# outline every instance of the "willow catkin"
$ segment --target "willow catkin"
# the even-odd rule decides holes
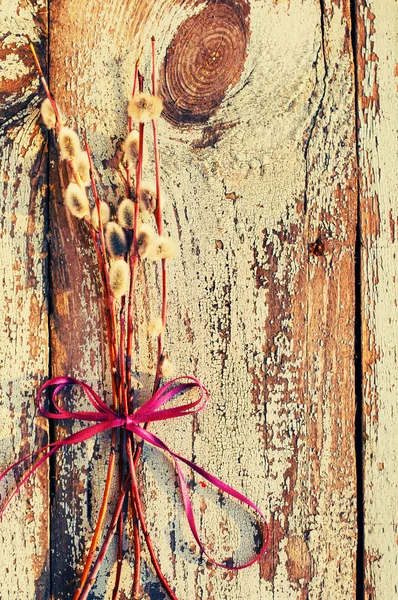
[[[120,204],[118,208],[117,214],[117,218],[119,223],[123,228],[131,230],[133,229],[134,220],[135,204],[131,199],[125,198]]]
[[[80,219],[90,214],[90,210],[89,203],[86,193],[75,183],[70,183],[67,188],[65,198],[65,202],[68,209],[72,215]]]
[[[109,280],[110,288],[113,294],[116,298],[120,298],[128,293],[129,287],[129,265],[124,259],[118,259],[113,261],[110,267],[109,272]]]
[[[54,129],[56,125],[56,116],[52,105],[48,97],[43,102],[41,106],[41,115],[44,125],[49,129]]]
[[[173,364],[170,361],[167,356],[163,356],[160,363],[160,371],[162,375],[162,377],[169,378],[173,377],[175,373],[175,368]]]
[[[163,324],[162,319],[161,317],[157,317],[151,319],[148,325],[148,333],[152,336],[157,337],[162,333],[164,332],[164,328]]]
[[[59,132],[58,139],[60,147],[61,155],[61,159],[74,160],[81,152],[80,144],[79,139],[75,131],[68,127],[63,126]]]
[[[142,224],[139,228],[137,234],[137,252],[140,258],[144,258],[150,255],[151,251],[152,245],[157,236],[154,230],[150,225]]]
[[[84,151],[79,153],[76,157],[75,162],[75,166],[78,173],[84,185],[90,185],[90,167],[89,158],[87,153],[88,152]]]
[[[153,213],[156,209],[157,203],[157,199],[155,186],[151,184],[146,182],[142,182],[140,192],[140,208],[142,212],[146,212]]]
[[[107,249],[111,257],[115,258],[124,256],[127,252],[127,242],[125,233],[121,227],[117,223],[113,222],[110,222],[107,224],[105,236],[106,244]]]
[[[100,205],[100,210],[102,226],[104,228],[109,221],[110,215],[110,209],[109,205],[105,202],[101,200]],[[92,209],[91,218],[91,222],[94,228],[98,231],[99,229],[99,225],[98,210],[96,206]]]
[[[178,254],[178,245],[172,238],[168,237],[160,236],[156,236],[148,250],[147,256],[150,260],[154,261],[162,259],[170,259],[176,257]]]
[[[163,110],[163,101],[157,96],[152,95],[146,92],[142,92],[134,95],[131,99],[128,106],[128,115],[139,122],[146,122],[158,118]]]
[[[125,150],[125,159],[128,164],[135,167],[137,163],[139,154],[139,132],[133,129],[128,135],[125,140],[124,148]],[[144,164],[147,162],[148,154],[147,146],[143,138],[143,154],[142,159]]]

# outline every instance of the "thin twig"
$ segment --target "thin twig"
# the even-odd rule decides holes
[[[99,229],[99,244],[97,235],[90,223],[88,223],[91,236],[96,250],[99,267],[102,275],[105,312],[111,369],[112,392],[113,398],[113,409],[117,410],[119,403],[116,376],[116,361],[115,344],[114,340],[116,325],[116,320],[114,310],[113,298],[110,290],[109,279],[109,273],[103,232],[99,198],[94,178],[90,149],[87,139],[84,132],[83,136],[89,161],[91,185],[98,213]],[[87,578],[92,564],[99,539],[101,535],[110,497],[111,485],[115,463],[115,449],[117,437],[116,431],[112,431],[111,448],[103,497],[99,514],[90,547],[84,566],[79,585],[74,595],[73,600],[78,600],[80,597],[80,593],[85,584]]]
[[[119,495],[118,501],[115,509],[109,529],[94,565],[90,576],[86,582],[80,596],[80,600],[85,600],[91,588],[94,583],[100,567],[115,533],[117,529],[118,520],[122,510],[125,496],[130,484],[130,475],[128,475],[122,490]]]

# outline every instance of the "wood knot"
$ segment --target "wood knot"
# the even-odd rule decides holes
[[[250,35],[249,22],[249,6],[246,1],[230,0],[211,2],[198,14],[185,20],[180,26],[166,53],[161,75],[161,95],[164,101],[163,116],[173,124],[203,123],[215,112],[220,105],[227,91],[239,81],[247,55],[247,47]]]

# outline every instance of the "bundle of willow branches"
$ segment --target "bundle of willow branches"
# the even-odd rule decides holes
[[[69,178],[65,193],[65,203],[72,216],[85,221],[95,248],[103,287],[112,384],[113,410],[126,414],[133,413],[134,390],[131,372],[132,345],[134,328],[133,305],[138,264],[142,259],[161,260],[162,280],[162,302],[161,315],[153,318],[149,324],[149,332],[157,338],[157,364],[153,392],[158,390],[162,377],[171,377],[174,369],[164,350],[164,333],[167,315],[167,276],[166,261],[177,254],[177,244],[170,238],[163,235],[162,200],[157,120],[164,106],[156,91],[155,39],[152,38],[152,93],[144,92],[144,79],[139,70],[140,59],[136,64],[132,94],[128,107],[128,134],[123,145],[126,177],[126,194],[117,209],[117,221],[110,220],[111,209],[108,203],[100,199],[94,175],[92,156],[85,132],[83,134],[84,150],[76,132],[64,124],[62,115],[47,84],[33,45],[31,49],[47,96],[41,107],[43,121],[47,128],[56,132],[61,160],[66,160]],[[140,577],[141,547],[139,529],[141,525],[155,571],[171,598],[176,598],[160,568],[146,524],[137,484],[136,467],[143,445],[134,446],[133,436],[127,432],[125,443],[121,448],[122,458],[126,455],[129,467],[130,487],[120,482],[121,493],[111,526],[89,577],[97,546],[101,536],[110,496],[112,478],[115,467],[116,453],[110,452],[103,499],[91,544],[74,600],[84,600],[93,584],[114,532],[119,531],[118,563],[113,598],[117,597],[121,572],[123,517],[122,507],[123,489],[131,491],[132,502],[134,547],[135,553],[133,598],[141,598]],[[142,181],[143,166],[148,155],[144,137],[144,129],[146,122],[152,125],[155,160],[155,186]],[[148,212],[154,214],[156,229],[142,222],[141,215]],[[116,446],[117,429],[112,429],[111,448]],[[89,185],[95,206],[90,210]],[[116,312],[116,301],[121,305]],[[136,177],[134,187],[132,173]]]
[[[166,444],[147,429],[150,422],[188,415],[203,409],[209,398],[208,392],[195,377],[180,377],[162,385],[162,381],[172,376],[173,368],[164,349],[164,336],[167,314],[167,260],[174,257],[178,250],[177,244],[163,232],[162,215],[162,199],[157,121],[163,106],[156,87],[155,41],[152,37],[152,71],[151,92],[144,92],[144,79],[139,70],[140,60],[136,63],[132,95],[128,107],[128,133],[124,143],[125,196],[117,205],[116,220],[111,219],[112,209],[105,200],[101,200],[96,184],[92,157],[85,131],[82,132],[83,148],[76,132],[64,124],[63,116],[48,86],[33,45],[31,49],[47,97],[40,108],[44,124],[55,133],[61,161],[65,162],[68,178],[63,190],[66,207],[74,217],[84,222],[95,249],[102,284],[112,383],[112,407],[108,407],[89,386],[70,377],[56,377],[44,383],[39,391],[38,402],[40,412],[50,419],[75,419],[97,423],[62,440],[54,442],[30,455],[44,454],[25,475],[0,511],[0,519],[11,499],[35,470],[59,448],[68,444],[79,443],[100,432],[111,428],[112,434],[107,474],[102,502],[90,547],[86,557],[74,600],[85,600],[96,579],[99,570],[114,535],[118,532],[118,561],[112,599],[117,599],[119,592],[123,554],[124,502],[129,499],[133,525],[134,563],[132,599],[136,600],[144,597],[140,588],[141,552],[141,530],[155,571],[164,589],[172,600],[178,600],[163,574],[155,553],[142,506],[136,471],[144,440],[170,455],[174,461],[179,481],[184,507],[192,533],[201,550],[217,565],[236,570],[250,566],[265,552],[269,538],[267,525],[262,547],[251,561],[236,568],[230,561],[219,563],[210,558],[199,537],[185,479],[179,463],[184,463],[211,483],[252,508],[263,518],[261,511],[247,498],[194,463],[170,450]],[[161,314],[152,318],[148,331],[157,338],[157,359],[152,397],[139,408],[134,405],[136,383],[132,376],[132,347],[135,323],[133,309],[138,266],[142,260],[161,261]],[[96,412],[69,412],[57,404],[55,396],[69,384],[80,385]],[[148,122],[152,126],[155,167],[155,185],[147,184],[142,181],[143,166],[148,154],[144,138],[144,127]],[[119,488],[116,503],[110,525],[103,536],[103,531],[111,495],[112,481],[116,466],[116,447],[120,447]],[[159,409],[172,400],[192,389],[199,391],[199,399],[171,408]],[[40,398],[48,386],[55,386],[51,400],[53,412],[46,411]],[[6,469],[0,476],[0,480],[16,466],[30,457],[25,457]],[[152,215],[153,227],[143,222],[148,220],[148,213]],[[138,435],[143,442],[136,444],[133,434]]]

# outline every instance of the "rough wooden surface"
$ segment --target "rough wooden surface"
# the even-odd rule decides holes
[[[371,600],[377,600],[396,597],[398,590],[398,544],[397,469],[396,369],[397,295],[397,189],[395,172],[398,149],[397,132],[398,35],[397,31],[398,7],[394,1],[359,1],[357,11],[357,40],[359,131],[361,232],[362,328],[363,414],[364,504],[364,598]]]
[[[165,229],[181,242],[181,255],[170,264],[170,312],[166,343],[179,374],[195,374],[211,389],[212,403],[197,419],[156,425],[153,430],[173,447],[250,496],[268,516],[271,526],[271,548],[262,563],[238,574],[217,569],[200,558],[185,521],[171,465],[158,453],[146,447],[141,471],[148,520],[163,568],[180,599],[353,599],[362,590],[357,580],[357,505],[355,429],[355,252],[359,191],[362,235],[364,420],[369,439],[365,441],[365,545],[367,598],[393,598],[394,526],[392,449],[379,436],[381,415],[386,428],[393,401],[389,369],[383,371],[380,348],[392,345],[395,304],[384,303],[382,290],[393,283],[392,259],[395,230],[392,163],[396,142],[388,137],[395,87],[394,2],[358,2],[352,47],[350,2],[346,0],[176,2],[172,0],[77,4],[69,0],[58,0],[50,5],[50,81],[55,94],[72,126],[86,124],[102,192],[114,206],[124,193],[116,167],[126,128],[126,99],[130,92],[134,63],[143,45],[143,70],[149,82],[149,38],[157,36],[160,85],[167,106],[159,127],[164,185],[167,195]],[[37,123],[37,80],[23,39],[7,61],[12,75],[1,91],[10,95],[3,130],[15,151],[6,164],[10,181],[24,181],[17,190],[4,181],[5,211],[29,211],[30,218],[17,237],[9,235],[2,251],[9,262],[19,261],[25,279],[21,289],[6,281],[1,306],[13,301],[2,337],[22,340],[7,364],[18,365],[18,393],[13,388],[14,412],[9,412],[11,366],[3,367],[1,407],[16,437],[1,446],[1,466],[43,441],[35,434],[47,426],[32,420],[34,391],[44,375],[76,375],[109,397],[106,352],[100,318],[99,283],[84,228],[65,215],[54,150],[50,150],[50,270],[43,272],[46,228],[43,216],[44,143]],[[44,469],[30,487],[32,523],[16,512],[27,496],[18,499],[0,530],[5,539],[1,565],[6,567],[5,599],[70,599],[97,515],[106,472],[109,439],[106,435],[59,454],[53,468],[51,526],[47,517],[49,486]],[[257,530],[246,511],[198,484],[192,486],[194,502],[209,549],[221,559],[233,552],[239,561],[249,556]],[[158,273],[148,265],[139,272],[139,332],[134,360],[137,376],[148,389],[152,380],[155,348],[145,332],[151,309],[159,306]],[[116,548],[111,549],[91,598],[111,598]],[[157,600],[164,597],[145,557],[142,581],[147,597]],[[130,598],[132,550],[127,539],[120,597]],[[41,57],[45,63],[45,6],[37,3],[34,39],[42,38]],[[10,0],[2,4],[14,31],[20,31],[23,8]],[[381,516],[376,497],[379,483],[391,505],[389,520]],[[16,530],[18,539],[29,539],[22,550],[5,533]],[[29,393],[31,416],[19,399],[22,391]],[[21,146],[30,148],[21,167],[16,153]],[[374,61],[376,42],[389,61]],[[383,76],[386,112],[379,117]],[[29,339],[35,339],[35,357],[28,360]],[[38,563],[42,573],[38,589],[33,588]],[[359,113],[359,139],[356,128],[355,82]],[[70,426],[57,426],[57,436],[67,435]],[[50,328],[47,332],[46,296],[50,302]],[[19,427],[23,410],[29,433]],[[51,578],[45,563],[51,549]],[[358,191],[357,155],[361,164]],[[151,162],[144,177],[154,174]],[[386,163],[380,167],[380,146]]]
[[[2,41],[0,81],[0,161],[1,213],[0,254],[0,313],[1,317],[0,340],[0,470],[12,462],[46,443],[47,422],[37,416],[35,401],[36,390],[48,372],[49,344],[48,340],[47,269],[47,149],[37,118],[37,78],[32,66],[26,39],[22,34],[27,33],[35,40],[47,33],[40,14],[46,11],[44,2],[34,2],[28,10],[22,3],[10,0],[1,3],[0,9],[1,37]],[[23,598],[49,599],[49,498],[48,469],[43,466],[9,508],[6,518],[0,524],[0,597],[5,600]],[[11,473],[0,485],[0,505],[7,494],[14,489],[16,479]],[[16,475],[23,473],[20,467]]]

